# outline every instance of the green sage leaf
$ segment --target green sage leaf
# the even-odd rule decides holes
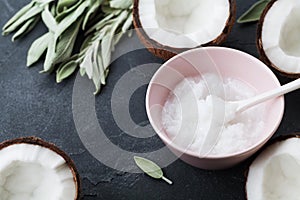
[[[84,1],[78,8],[71,13],[66,16],[58,25],[57,31],[55,33],[55,37],[57,38],[66,30],[81,16],[88,6],[88,2],[86,1]]]
[[[36,25],[37,25],[41,18],[39,15],[34,17],[35,18],[35,22],[34,20],[28,27],[25,32],[21,33],[23,34],[21,35],[16,39],[18,39],[24,36],[34,29]]]
[[[56,32],[56,31],[58,27],[58,25],[55,19],[49,9],[49,5],[47,5],[42,13],[42,19],[44,23],[47,27],[50,30],[48,31]]]
[[[26,23],[26,21],[39,14],[43,11],[44,8],[39,6],[36,3],[36,5],[32,7],[25,13],[21,16],[15,21],[4,29],[2,33],[4,35],[6,35],[14,31],[20,26],[24,23]]]
[[[133,16],[130,14],[124,24],[122,28],[122,32],[124,33],[132,26],[133,20]]]
[[[102,62],[105,70],[107,68],[110,63],[111,57],[111,52],[112,40],[114,36],[109,34],[110,35],[105,35],[103,39],[102,38],[101,47],[101,52]]]
[[[102,55],[98,52],[95,56],[95,61],[96,59],[97,64],[99,67],[99,78],[100,76],[98,83],[99,84],[105,85],[106,84],[106,80],[108,69],[109,68],[104,68],[102,58],[100,55]]]
[[[134,155],[134,160],[138,167],[144,172],[151,177],[157,179],[162,179],[166,181],[167,183],[172,184],[172,181],[171,181],[163,176],[163,172],[161,168],[158,165],[151,161],[147,159],[141,157],[135,156]]]
[[[65,17],[73,11],[78,8],[78,6],[82,4],[83,0],[79,0],[79,1],[77,0],[77,3],[72,5],[71,7],[66,8],[66,9],[59,12],[57,10],[57,15],[55,19],[56,19],[57,22],[61,22]]]
[[[107,68],[110,63],[111,57],[111,50],[114,36],[117,29],[124,20],[126,20],[126,19],[128,12],[128,11],[124,10],[118,17],[114,25],[110,31],[109,35],[107,35],[103,38],[101,46],[102,56],[103,64],[105,69]]]
[[[112,7],[111,6],[109,2],[110,1],[104,1],[101,8],[105,15],[112,14],[114,14],[115,11],[121,11],[121,9],[117,9]]]
[[[44,69],[43,72],[51,72],[54,68],[55,65],[66,60],[70,58],[72,53],[73,49],[80,26],[82,19],[76,22],[70,27],[57,39],[55,37],[55,33],[50,32],[51,38],[49,42],[48,49],[44,65]]]
[[[101,79],[103,79],[100,74],[101,74],[101,70],[103,69],[103,65],[101,61],[99,64],[97,58],[95,58],[96,55],[100,55],[99,54],[97,51],[99,44],[100,43],[96,41],[88,48],[86,52],[83,60],[81,64],[80,63],[80,68],[85,70],[81,70],[81,74],[85,74],[89,77],[88,78],[92,80],[95,86],[96,90],[94,94],[100,93],[99,92],[101,88]],[[105,75],[104,80],[106,77]]]
[[[40,18],[41,17],[38,16],[34,17],[30,19],[15,33],[12,38],[12,41],[14,41],[19,38],[23,36],[33,29],[38,22],[39,22]]]
[[[93,26],[87,31],[86,32],[85,34],[88,34],[94,32],[95,30],[99,30],[101,29],[109,23],[112,23],[108,20],[110,20],[115,16],[112,14],[107,15],[104,19],[103,19],[97,23]]]
[[[75,43],[80,27],[82,20],[83,19],[80,19],[72,24],[58,39],[58,41],[56,45],[55,58],[53,59],[53,63],[56,64],[62,62],[71,57],[71,56]]]
[[[58,14],[63,12],[71,7],[72,7],[79,1],[77,0],[58,0],[57,7],[56,6],[56,11]]]
[[[86,73],[89,79],[92,79],[93,75],[93,64],[92,60],[93,56],[93,49],[91,48],[89,48],[85,54],[85,56],[81,64],[80,63],[80,67],[85,69],[85,73]]]
[[[20,10],[5,24],[2,29],[4,31],[10,26],[14,23],[23,15],[29,10],[31,9],[34,4],[34,2],[32,2],[30,3],[25,6]]]
[[[115,49],[114,46],[117,45],[123,36],[123,30],[122,33],[118,33],[116,36],[115,34],[112,47],[112,51],[116,50]]]
[[[80,75],[83,76],[86,74],[85,69],[86,68],[80,68],[79,72],[80,70]]]
[[[78,63],[76,61],[72,60],[68,62],[63,64],[59,67],[57,71],[56,78],[57,83],[63,82],[61,81],[67,78],[73,74],[78,66]]]
[[[267,4],[272,0],[260,0],[250,7],[250,9],[245,12],[237,21],[239,23],[243,23],[254,22],[259,20],[261,15],[263,11],[266,8]]]
[[[86,14],[83,22],[82,29],[85,30],[87,23],[91,16],[93,14],[98,10],[103,0],[91,0],[91,3],[89,8]]]
[[[93,39],[92,41],[93,35],[90,35],[86,37],[81,46],[80,51],[81,52],[85,52],[89,47],[93,41]]]
[[[52,16],[56,16],[57,15],[56,12],[56,7],[54,3],[50,8],[50,13],[51,11]]]
[[[118,9],[129,9],[132,4],[132,0],[111,0],[110,3],[110,7]]]
[[[95,85],[101,86],[101,84],[105,85],[105,81],[104,83],[101,83],[101,81],[103,78],[103,72],[102,74],[103,68],[104,70],[103,63],[98,59],[99,51],[99,47],[100,47],[99,43],[96,43],[96,45],[94,45],[93,52],[93,58],[92,63],[94,67],[93,70],[93,79],[92,79]],[[97,94],[100,89],[99,87],[96,91]],[[104,77],[104,81],[106,78],[107,77]]]
[[[28,52],[27,59],[27,65],[28,67],[32,65],[33,64],[38,61],[45,51],[47,49],[50,37],[50,35],[51,34],[47,33],[45,34],[34,41],[31,46]]]
[[[50,32],[48,37],[49,37],[47,50],[46,57],[44,63],[44,70],[40,72],[42,73],[47,72],[52,72],[54,67],[54,64],[53,60],[55,59],[55,50],[57,38],[56,40],[54,33]]]

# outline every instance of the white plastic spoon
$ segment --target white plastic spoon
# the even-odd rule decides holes
[[[237,101],[226,101],[216,96],[212,95],[208,97],[211,102],[212,100],[212,105],[214,105],[213,111],[213,115],[212,124],[210,131],[207,135],[202,146],[201,151],[201,155],[206,155],[210,153],[214,146],[217,142],[220,135],[220,131],[223,123],[227,123],[235,119],[237,115],[246,110],[256,105],[271,99],[285,94],[300,88],[300,78],[296,80],[284,85],[272,90],[263,93],[248,99]],[[219,112],[224,109],[225,113]]]
[[[298,89],[300,88],[300,78],[289,83],[272,90],[263,93],[248,99],[237,101],[224,101],[225,107],[225,115],[227,120],[225,121],[230,121],[234,119],[236,116],[238,114],[256,105],[276,97],[278,97],[285,94]]]
[[[228,113],[230,114],[225,116],[232,116],[232,119],[234,119],[236,115],[248,109],[249,108],[273,98],[281,96],[287,93],[291,92],[300,88],[300,78],[289,83],[269,91],[263,93],[248,99],[243,100],[239,101],[228,101],[225,106],[229,108],[228,109],[232,111],[232,113]]]

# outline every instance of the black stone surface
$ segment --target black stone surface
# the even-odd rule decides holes
[[[83,200],[109,199],[113,200],[126,199],[166,199],[186,199],[199,199],[206,200],[223,199],[230,200],[245,199],[245,179],[244,174],[252,158],[231,169],[219,171],[205,171],[190,166],[178,160],[163,169],[167,176],[174,181],[174,185],[170,186],[164,182],[152,179],[143,174],[134,174],[117,171],[102,164],[90,155],[82,143],[75,129],[72,112],[72,92],[75,76],[60,84],[55,84],[55,75],[39,74],[42,67],[42,62],[29,69],[25,67],[26,63],[26,53],[33,40],[47,30],[41,23],[37,28],[26,37],[14,43],[10,42],[10,37],[0,37],[0,106],[1,110],[0,125],[0,141],[25,136],[37,136],[55,144],[71,156],[75,162],[82,178],[83,194]],[[140,63],[148,62],[163,63],[145,50],[141,50],[126,55],[112,64],[107,84],[100,95],[96,97],[96,110],[99,121],[107,129],[106,133],[113,143],[126,150],[136,152],[144,152],[162,147],[161,141],[155,136],[148,139],[135,139],[122,132],[110,118],[111,113],[110,100],[113,86],[123,74]],[[233,31],[224,46],[235,48],[249,53],[257,57],[258,56],[255,44],[256,30],[256,23],[244,25],[235,24]],[[300,111],[300,90],[286,95],[285,113],[281,124],[275,136],[293,133],[300,130]],[[144,107],[144,102],[146,86],[142,86],[131,96],[129,109],[133,120],[137,123],[143,124],[147,119]],[[30,1],[6,0],[0,0],[0,27],[19,9]],[[238,17],[257,0],[237,0],[237,13]],[[275,73],[282,84],[292,80]]]

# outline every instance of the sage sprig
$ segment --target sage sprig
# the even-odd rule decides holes
[[[266,8],[267,4],[272,0],[259,0],[259,1],[252,5],[237,21],[239,23],[243,23],[254,22],[259,20],[261,15],[263,11]]]
[[[99,93],[102,85],[105,85],[107,76],[109,71],[109,66],[111,58],[111,54],[115,46],[124,34],[132,26],[132,0],[31,0],[33,1],[25,6],[18,12],[4,25],[2,33],[4,35],[15,32],[12,41],[20,38],[32,30],[41,19],[48,29],[48,32],[35,40],[32,44],[28,52],[27,59],[27,67],[31,66],[39,60],[44,54],[46,55],[42,72],[51,72],[56,71],[56,81],[59,83],[73,74],[79,68],[82,76],[87,75],[94,83],[96,90],[95,94]],[[79,52],[74,52],[74,47],[80,32],[83,32],[86,36]]]
[[[163,176],[163,172],[161,168],[158,165],[151,161],[147,159],[141,157],[135,156],[134,157],[135,163],[136,163],[138,167],[148,175],[153,178],[158,179],[162,179],[168,183],[169,184],[173,184],[173,182],[167,178]]]
[[[89,78],[92,79],[96,87],[96,94],[101,90],[101,85],[105,85],[105,80],[107,75],[109,71],[108,67],[110,63],[111,58],[111,54],[118,39],[126,32],[129,27],[122,28],[126,25],[126,20],[131,18],[132,13],[126,9],[121,11],[117,9],[111,13],[113,17],[102,24],[100,20],[100,27],[99,25],[88,31],[94,33],[91,39],[92,41],[89,42],[89,46],[86,50],[82,63],[80,65],[81,71],[86,73]]]
[[[7,35],[15,31],[17,32],[15,34],[12,38],[13,41],[18,38],[25,35],[26,34],[32,30],[40,19],[40,16],[45,7],[46,6],[51,2],[54,0],[43,1],[39,0],[41,1],[33,1],[25,6],[18,12],[3,26],[2,31],[2,35]]]

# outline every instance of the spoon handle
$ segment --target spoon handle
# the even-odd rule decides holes
[[[296,90],[300,88],[300,78],[297,79],[289,83],[272,90],[265,92],[256,96],[243,101],[242,101],[241,105],[237,108],[237,112],[241,112],[255,105],[263,102],[270,99],[283,95],[292,91]]]

